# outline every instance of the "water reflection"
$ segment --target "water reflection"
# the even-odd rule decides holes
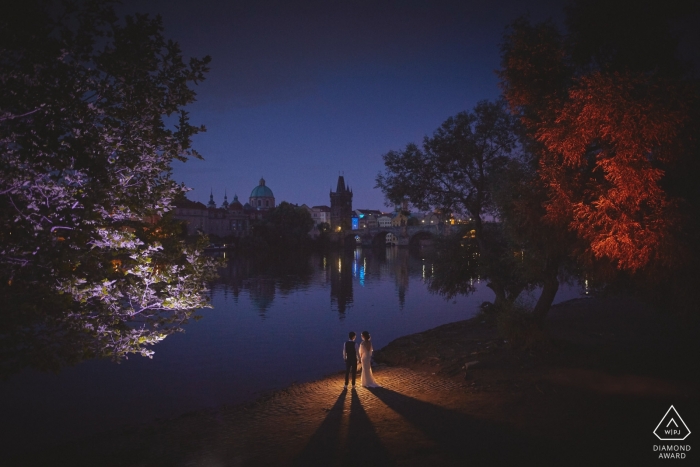
[[[259,257],[233,256],[220,271],[220,278],[210,286],[214,308],[200,311],[202,319],[184,326],[185,330],[159,343],[153,360],[134,357],[117,366],[107,361],[89,361],[55,374],[21,370],[27,360],[13,361],[12,356],[31,357],[34,368],[51,352],[64,356],[63,345],[70,349],[81,342],[60,339],[52,334],[37,342],[31,342],[32,335],[21,334],[21,344],[13,355],[5,351],[11,342],[0,340],[0,356],[15,374],[6,381],[0,381],[0,411],[6,424],[13,427],[13,438],[0,439],[0,450],[25,444],[46,443],[130,423],[149,421],[156,417],[169,418],[189,411],[254,399],[262,391],[282,388],[292,383],[313,380],[343,368],[339,350],[349,330],[372,332],[376,349],[396,338],[474,316],[479,304],[494,297],[491,290],[474,282],[472,292],[445,301],[443,296],[429,293],[427,282],[443,273],[428,253],[393,247],[379,250],[367,249],[299,255]],[[559,300],[580,296],[581,289],[577,287]],[[40,347],[45,340],[52,348]]]
[[[210,298],[213,303],[220,296],[238,305],[240,299],[246,300],[245,308],[253,311],[264,321],[275,303],[292,295],[313,288],[314,298],[322,291],[329,311],[342,321],[355,305],[356,287],[371,288],[387,278],[395,284],[395,294],[390,295],[386,300],[398,300],[400,310],[405,308],[410,277],[417,277],[424,283],[430,276],[425,272],[433,269],[433,263],[421,257],[422,253],[393,247],[378,249],[335,250],[322,253],[293,253],[270,255],[227,255],[225,265],[219,271],[219,278],[210,285]],[[0,327],[0,378],[7,378],[27,367],[57,371],[68,365],[74,365],[84,360],[100,357],[93,353],[85,352],[84,335],[56,322],[49,321],[50,316],[37,315],[36,322],[5,320]]]
[[[329,288],[330,308],[342,320],[353,307],[355,286],[369,287],[387,277],[392,278],[396,288],[396,294],[401,310],[405,305],[410,277],[418,277],[424,282],[429,279],[434,267],[431,260],[427,258],[425,251],[401,249],[395,246],[382,249],[336,250],[309,255],[294,255],[267,257],[228,256],[225,268],[220,269],[220,278],[212,287],[212,294],[221,292],[226,297],[231,297],[237,304],[241,293],[248,295],[259,316],[263,319],[277,297],[284,297],[294,291],[304,290],[312,285]]]
[[[354,273],[357,269],[357,262],[351,253],[335,252],[328,255],[330,264],[334,266],[326,269],[330,280],[330,299],[331,309],[337,312],[341,320],[344,319],[346,311],[353,306],[353,279]]]
[[[211,300],[219,310],[245,310],[245,314],[261,321],[269,319],[270,313],[286,313],[291,323],[303,322],[315,325],[318,319],[310,317],[310,311],[324,313],[324,317],[333,317],[335,323],[346,321],[350,315],[357,317],[372,310],[389,307],[400,312],[418,304],[409,301],[427,302],[428,290],[454,300],[458,295],[470,297],[479,289],[479,276],[474,274],[475,269],[467,259],[451,252],[446,259],[428,249],[417,250],[394,247],[376,249],[334,250],[321,253],[293,253],[270,255],[228,255],[216,281],[210,285]],[[0,378],[6,378],[28,367],[56,371],[97,355],[86,353],[79,336],[46,320],[33,327],[17,325],[7,319],[0,329]],[[592,293],[587,280],[582,282],[586,294]],[[306,316],[291,315],[300,309]],[[212,314],[202,311],[205,320]],[[366,297],[359,304],[358,297]],[[409,285],[417,290],[409,291]]]

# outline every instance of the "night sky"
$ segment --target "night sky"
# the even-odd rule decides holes
[[[207,201],[211,188],[219,206],[227,189],[230,202],[235,192],[244,204],[262,175],[278,200],[311,205],[329,204],[329,192],[341,170],[354,192],[353,208],[385,209],[383,194],[374,188],[376,175],[383,167],[381,155],[392,149],[399,149],[432,133],[448,116],[473,108],[478,100],[498,98],[499,91],[494,71],[499,65],[499,46],[505,26],[520,14],[529,14],[533,21],[551,18],[560,23],[565,2],[514,0],[490,1],[395,1],[375,0],[363,2],[307,1],[201,1],[153,0],[146,3],[127,0],[119,12],[159,13],[163,18],[166,37],[179,41],[186,57],[210,55],[213,59],[207,80],[196,88],[198,102],[189,107],[192,124],[204,124],[208,131],[195,137],[195,147],[205,159],[174,163],[174,178],[195,190],[187,194],[192,200]]]

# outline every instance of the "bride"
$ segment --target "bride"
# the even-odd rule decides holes
[[[373,377],[371,366],[371,360],[373,349],[370,334],[366,331],[361,332],[362,341],[359,347],[359,352],[362,368],[360,385],[364,387],[380,387],[380,386]]]

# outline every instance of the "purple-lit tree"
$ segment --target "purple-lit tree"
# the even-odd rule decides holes
[[[6,6],[0,19],[0,281],[0,297],[3,301],[1,334],[33,330],[50,340],[69,336],[74,350],[59,359],[67,361],[92,356],[108,356],[117,359],[131,352],[151,356],[148,345],[158,342],[189,318],[193,310],[207,305],[205,282],[213,271],[211,262],[200,256],[198,249],[181,243],[169,214],[173,198],[187,190],[170,179],[171,161],[200,157],[191,146],[191,137],[205,128],[190,125],[184,107],[195,100],[195,92],[188,86],[203,80],[210,58],[183,60],[179,45],[163,38],[161,19],[138,15],[118,21],[110,1],[14,2]],[[4,339],[3,352],[14,344]]]

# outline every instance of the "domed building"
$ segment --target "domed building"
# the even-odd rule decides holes
[[[253,189],[249,198],[249,204],[252,209],[259,211],[265,211],[275,207],[275,199],[272,190],[266,186],[264,178],[260,178],[259,185]]]
[[[265,180],[261,178],[258,185],[252,191],[248,202],[243,206],[235,194],[230,204],[225,190],[224,201],[218,209],[214,200],[213,189],[210,193],[209,201],[206,205],[183,198],[174,202],[174,217],[186,223],[188,235],[196,235],[200,232],[221,238],[246,236],[249,232],[251,221],[262,219],[266,212],[275,207],[275,199],[272,190],[265,185]]]
[[[233,200],[233,202],[228,205],[228,209],[231,211],[243,211],[243,206],[238,199],[238,197],[235,193]]]

